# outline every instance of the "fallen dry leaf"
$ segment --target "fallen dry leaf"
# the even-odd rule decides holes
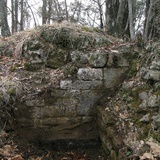
[[[140,156],[140,160],[147,160],[145,159],[151,160],[155,160],[152,154],[150,153],[144,153],[143,156]]]
[[[13,157],[12,156],[11,160],[24,160],[21,155],[17,155]]]
[[[145,143],[148,144],[150,146],[152,154],[156,157],[160,157],[160,145],[158,143],[154,142],[153,143],[153,139],[151,139]]]

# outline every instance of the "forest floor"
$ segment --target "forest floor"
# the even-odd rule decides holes
[[[38,143],[28,142],[25,140],[20,139],[15,132],[6,133],[4,130],[0,131],[0,159],[3,160],[107,160],[105,153],[101,146],[90,148],[82,148],[80,147],[75,149],[71,149],[67,150],[63,147],[62,151],[61,149],[54,149],[50,146],[45,145]]]

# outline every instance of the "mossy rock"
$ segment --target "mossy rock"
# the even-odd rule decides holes
[[[133,77],[135,77],[138,71],[137,67],[138,65],[138,61],[135,59],[131,61],[130,64],[130,68],[127,76],[130,78]]]
[[[29,51],[35,51],[43,48],[44,46],[43,42],[35,39],[31,39],[27,40],[24,44],[25,51],[31,50]]]
[[[25,63],[24,64],[24,68],[25,70],[34,72],[40,70],[42,67],[42,65],[38,64],[34,64],[27,62]]]
[[[71,29],[67,28],[44,28],[41,32],[41,36],[43,39],[44,40],[47,42],[49,42],[55,44],[59,47],[68,47],[70,42],[70,35]]]
[[[51,43],[56,45],[57,47],[71,49],[80,49],[78,50],[87,49],[91,49],[96,46],[104,45],[108,46],[106,45],[110,44],[109,40],[105,37],[101,35],[101,36],[97,34],[94,30],[93,33],[88,31],[86,32],[84,32],[82,31],[87,29],[83,27],[81,28],[81,32],[76,31],[76,29],[64,27],[58,28],[46,28],[48,27],[41,29],[41,35],[40,35],[43,40],[43,41]],[[88,27],[87,30],[89,30]]]
[[[51,51],[50,52],[48,55],[48,57],[46,63],[46,67],[47,67],[51,68],[56,69],[65,65],[65,63],[66,65],[69,59],[69,54],[68,50],[63,50],[65,49],[56,48],[58,49],[55,49]]]
[[[150,134],[152,138],[156,140],[160,143],[160,130],[159,132],[157,131],[152,131]]]
[[[77,66],[75,64],[69,63],[68,64],[62,67],[61,68],[61,69],[64,74],[64,76],[68,76],[68,75],[72,76],[77,73]]]

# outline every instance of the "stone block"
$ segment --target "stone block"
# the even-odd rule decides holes
[[[96,104],[100,99],[103,94],[103,91],[91,90],[85,90],[81,92],[81,96],[79,98],[78,96],[79,102],[79,103],[77,107],[77,114],[79,115],[83,115],[87,116],[91,115],[95,115],[96,111]]]
[[[71,54],[70,53],[72,62],[84,64],[88,63],[88,54],[81,52],[77,50],[75,52],[74,50]]]
[[[152,63],[150,67],[150,69],[155,70],[160,70],[160,61],[152,61]]]
[[[87,68],[79,68],[77,75],[78,79],[83,80],[89,81],[98,80],[102,80],[103,78],[102,69]]]
[[[112,67],[114,66],[119,67],[128,67],[129,66],[129,62],[128,61],[124,56],[123,54],[119,53],[119,51],[117,50],[111,50],[111,54],[110,52],[108,56],[107,66]]]
[[[76,113],[76,107],[78,104],[78,100],[73,99],[67,100],[63,100],[62,98],[62,102],[59,101],[54,104],[51,106],[46,106],[42,108],[41,109],[41,118],[59,117],[64,116],[71,116],[71,117],[75,115]]]
[[[160,71],[158,70],[145,70],[147,71],[143,73],[145,74],[140,74],[143,76],[141,77],[147,80],[149,80],[160,81]],[[141,72],[142,72],[142,71],[141,70]]]
[[[81,125],[82,123],[82,118],[80,117],[73,117],[75,118],[71,117],[57,117],[53,118],[46,118],[41,120],[41,124],[44,126],[54,126],[54,128],[57,132],[59,130],[72,129],[76,127]]]
[[[72,88],[72,80],[61,80],[60,83],[60,88],[63,89],[68,89]]]
[[[45,106],[45,102],[43,98],[42,100],[26,100],[25,105],[31,107],[36,106],[40,107]]]
[[[98,50],[98,51],[91,53],[90,52],[89,63],[92,67],[98,68],[101,67],[104,67],[107,61],[107,53],[103,52],[102,52]]]
[[[103,87],[103,85],[102,81],[97,80],[91,81],[87,81],[77,80],[73,82],[72,89],[87,90],[92,89],[90,90],[95,89],[102,89]]]
[[[125,74],[127,70],[127,68],[104,68],[104,83],[106,88],[112,88],[116,86],[122,82],[125,78]]]
[[[149,95],[148,102],[148,107],[152,108],[159,107],[159,105],[160,97],[155,95],[151,95],[150,97]]]
[[[80,90],[69,88],[67,89],[69,90],[56,89],[51,92],[51,97],[58,98],[66,98],[75,97],[79,96],[80,92]]]
[[[60,87],[61,89],[65,89],[72,90],[70,89],[75,90],[81,90],[96,89],[101,89],[103,88],[103,84],[102,81],[98,80],[90,81],[76,80],[72,82],[72,80],[62,80],[60,83]]]

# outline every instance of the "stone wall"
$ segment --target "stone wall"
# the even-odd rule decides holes
[[[32,81],[30,82],[29,87],[33,86],[32,87],[32,91],[26,94],[23,98],[23,103],[16,105],[15,116],[14,116],[16,123],[20,125],[19,131],[33,138],[37,137],[40,139],[52,140],[59,139],[99,139],[99,133],[97,123],[97,105],[103,97],[109,95],[113,89],[117,87],[124,79],[128,69],[129,64],[122,53],[119,53],[116,60],[110,58],[109,62],[108,57],[115,57],[113,52],[100,51],[90,52],[86,53],[77,51],[70,52],[71,58],[71,63],[76,64],[78,63],[80,67],[76,67],[76,69],[72,75],[69,74],[64,76],[64,73],[60,70],[54,69],[41,73],[41,71],[31,72],[27,72],[26,78],[32,77]],[[42,93],[38,93],[48,84],[53,84],[47,88]],[[43,73],[44,77],[39,76]],[[57,75],[61,77],[56,77],[55,71]],[[81,56],[78,59],[77,56]],[[42,83],[42,78],[44,82]]]

